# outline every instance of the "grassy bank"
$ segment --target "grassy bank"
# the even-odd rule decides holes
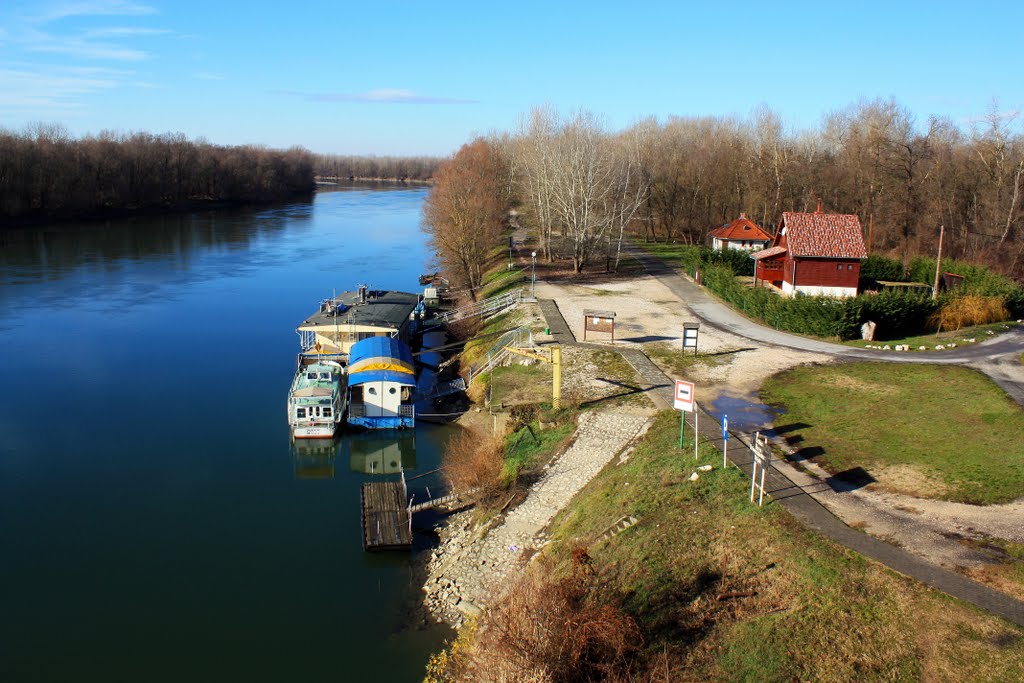
[[[520,622],[553,629],[586,646],[568,650],[575,672],[603,671],[603,676],[590,680],[690,681],[1017,680],[1024,663],[1024,631],[929,590],[803,529],[776,504],[757,509],[748,502],[749,480],[735,469],[721,470],[721,456],[711,448],[702,449],[700,463],[693,461],[692,444],[678,450],[678,414],[665,410],[625,463],[608,466],[554,521],[548,562],[537,562],[523,585],[532,587],[538,580],[577,588],[574,605],[522,604],[527,590],[512,589],[513,597],[496,605],[471,629],[462,634],[453,656],[444,660],[447,673],[431,680],[473,680],[472,668],[512,651],[535,667],[555,668],[550,649],[522,647],[524,629],[508,628]],[[607,540],[595,541],[601,533],[624,514],[639,518],[637,525]],[[715,469],[689,481],[698,463],[712,464]]]
[[[788,439],[799,439],[804,448],[801,457],[809,457],[835,474],[862,468],[885,489],[917,496],[979,504],[1005,503],[1020,497],[1024,491],[1024,456],[1019,439],[1024,430],[1024,411],[990,380],[973,370],[947,366],[853,363],[833,366],[796,368],[768,380],[760,392],[763,401],[781,406],[785,413],[776,420]]]

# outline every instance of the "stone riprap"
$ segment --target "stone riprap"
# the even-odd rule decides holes
[[[544,530],[558,512],[607,464],[647,430],[651,422],[651,412],[621,408],[615,408],[581,414],[573,444],[546,467],[540,479],[532,486],[526,499],[499,522],[488,528],[473,527],[470,512],[453,516],[441,533],[441,543],[431,554],[427,569],[428,576],[424,586],[426,607],[439,619],[459,627],[466,617],[474,616],[501,595],[525,560],[546,543]]]

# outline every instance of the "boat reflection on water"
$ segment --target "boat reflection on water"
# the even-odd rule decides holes
[[[371,433],[348,437],[350,469],[354,472],[368,474],[396,474],[402,471],[414,470],[416,466],[416,453],[415,432],[407,433],[395,431],[380,433]]]
[[[338,454],[342,448],[343,439],[335,438],[327,439],[292,439],[291,443],[294,477],[298,479],[333,479],[335,474],[335,464]]]

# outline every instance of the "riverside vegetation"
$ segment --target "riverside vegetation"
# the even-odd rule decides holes
[[[697,463],[692,458],[692,441],[678,449],[678,415],[665,410],[626,461],[606,467],[556,519],[550,531],[552,542],[500,601],[464,627],[449,648],[432,659],[426,681],[670,681],[674,680],[771,681],[810,680],[1015,680],[1024,665],[1024,631],[925,588],[803,529],[778,506],[759,508],[748,503],[749,480],[736,469],[722,470],[720,453],[703,445]],[[636,516],[640,523],[608,540],[596,541],[607,526],[624,515]],[[692,482],[688,477],[700,463],[716,468]]]

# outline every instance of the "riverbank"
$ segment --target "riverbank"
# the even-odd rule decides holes
[[[429,562],[425,601],[441,619],[455,625],[483,624],[482,631],[463,628],[457,652],[502,648],[486,634],[495,620],[507,628],[510,602],[531,591],[515,581],[532,574],[535,557],[542,556],[545,575],[553,562],[565,572],[568,550],[580,546],[605,589],[621,580],[626,602],[620,603],[645,631],[664,617],[657,605],[662,598],[636,606],[629,597],[651,578],[685,616],[701,602],[693,603],[687,576],[652,578],[645,573],[662,562],[693,564],[694,557],[680,557],[679,551],[706,558],[711,585],[698,592],[705,594],[724,581],[729,587],[707,599],[722,601],[721,595],[746,594],[745,578],[760,561],[736,549],[735,537],[723,546],[706,526],[664,524],[668,501],[683,496],[675,503],[727,523],[743,508],[744,495],[734,492],[714,503],[686,504],[687,464],[671,454],[678,446],[665,446],[669,429],[664,423],[656,439],[660,444],[658,466],[652,473],[622,466],[633,456],[606,459],[606,466],[564,503],[563,512],[552,517],[522,545],[500,531],[508,519],[474,528],[471,513],[455,519]],[[687,662],[687,669],[674,670],[673,681],[685,671],[700,678],[731,679],[730,669],[716,652],[747,650],[757,662],[761,645],[730,630],[753,628],[760,615],[771,621],[786,621],[788,648],[772,666],[795,677],[818,678],[859,653],[866,671],[902,672],[911,679],[928,677],[925,671],[937,668],[965,672],[962,662],[995,657],[1003,674],[1021,665],[1022,651],[993,652],[980,640],[969,638],[957,645],[957,662],[936,654],[929,644],[911,635],[921,619],[935,625],[934,637],[944,643],[955,636],[956,624],[970,622],[969,628],[986,630],[1005,628],[996,617],[979,615],[958,603],[951,609],[942,599],[926,598],[921,584],[901,579],[894,584],[890,574],[862,556],[830,546],[820,559],[845,578],[830,583],[828,589],[837,596],[861,590],[881,590],[901,596],[893,600],[865,598],[864,609],[888,612],[882,620],[853,618],[847,626],[852,639],[828,626],[843,620],[839,598],[806,621],[807,604],[794,605],[782,586],[806,585],[823,586],[817,569],[787,566],[809,550],[800,547],[779,556],[781,541],[771,534],[767,564],[789,568],[757,580],[743,607],[703,613],[716,625],[695,636],[657,640],[673,655],[672,661]],[[616,310],[616,341],[572,347],[580,350],[617,349],[647,352],[671,375],[698,380],[698,400],[705,405],[716,395],[755,392],[764,378],[788,366],[832,361],[830,357],[798,350],[750,345],[750,341],[713,328],[701,330],[701,352],[694,362],[678,352],[678,330],[687,317],[679,299],[655,280],[609,278],[607,282],[567,283],[539,282],[537,296],[555,299],[570,328],[580,335],[584,308]],[[616,547],[618,539],[594,546],[602,531],[626,516],[639,520],[639,526],[621,535],[630,550]],[[791,656],[802,640],[827,643],[824,662]],[[711,473],[697,476],[716,490],[727,481],[713,471],[721,465],[721,454],[709,458],[702,445],[700,462],[711,466]],[[885,653],[885,644],[894,632],[909,643],[898,653]],[[753,520],[741,515],[732,527],[736,534],[759,533],[748,528]],[[772,503],[774,519],[792,527],[796,522]],[[816,553],[825,541],[813,532],[802,532]],[[809,478],[798,486],[813,497],[820,482]],[[615,590],[591,598],[619,605]],[[718,547],[727,560],[702,554],[704,546]],[[630,538],[635,535],[648,539],[657,535],[656,548]],[[729,569],[728,576],[714,576],[716,562]],[[597,374],[592,372],[578,386],[593,386]],[[639,439],[640,449],[651,448],[649,435]],[[795,622],[777,615],[792,611],[799,613]],[[727,484],[736,490],[749,486],[749,481]],[[677,553],[661,556],[674,544],[681,545]],[[939,616],[945,611],[959,615],[953,621]],[[670,596],[679,590],[690,596],[682,600]],[[647,558],[635,565],[634,554]],[[678,440],[678,417],[672,436]],[[609,499],[620,501],[609,508]]]
[[[288,197],[269,199],[263,202],[214,200],[204,201],[189,201],[139,207],[108,207],[66,212],[41,212],[15,217],[0,217],[0,229],[28,229],[57,224],[64,228],[80,224],[84,227],[96,227],[100,224],[113,221],[126,222],[135,219],[145,219],[194,213],[208,213],[234,210],[238,211],[255,210],[301,202],[311,202],[315,191],[311,190],[307,192],[300,192]]]
[[[569,501],[610,461],[621,454],[649,428],[653,411],[648,409],[619,407],[582,413],[578,419],[573,444],[546,466],[539,478],[530,488],[526,499],[503,517],[497,517],[477,525],[472,512],[465,512],[450,518],[440,534],[441,544],[431,552],[424,588],[426,605],[435,617],[457,628],[501,597],[528,561],[548,543],[544,530]]]

